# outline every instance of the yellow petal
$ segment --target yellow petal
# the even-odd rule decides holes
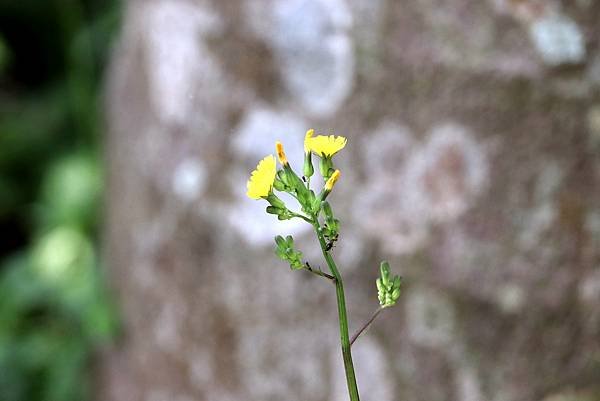
[[[272,188],[275,179],[276,171],[276,162],[273,155],[268,155],[259,162],[255,170],[251,174],[251,176],[247,183],[247,196],[252,199],[259,199],[268,196]]]
[[[310,129],[306,132],[304,142],[304,149],[305,153],[311,152],[310,151],[310,141],[314,134],[314,129]]]
[[[324,136],[320,135],[318,136],[309,138],[308,141],[305,139],[305,147],[307,142],[308,142],[308,148],[314,153],[321,156],[331,157],[345,147],[347,140],[345,137],[339,136]]]

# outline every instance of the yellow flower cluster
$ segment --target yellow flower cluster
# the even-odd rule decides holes
[[[347,140],[345,137],[339,136],[324,136],[322,135],[314,136],[314,130],[307,131],[304,142],[305,153],[311,151],[319,156],[331,157],[345,147]]]
[[[268,196],[272,189],[276,173],[276,162],[273,155],[268,155],[259,162],[256,168],[252,173],[250,178],[247,183],[247,196],[252,199],[259,199]]]
[[[273,197],[271,194],[277,173],[276,164],[276,158],[272,155],[268,155],[260,161],[247,182],[247,196],[252,199],[257,199]],[[345,147],[347,139],[341,136],[321,136],[323,135],[313,136],[315,130],[311,129],[305,134],[304,147],[305,152],[310,156],[310,152],[328,160],[331,164],[331,157]],[[289,169],[290,167],[281,142],[276,141],[276,149],[279,160],[284,167]],[[326,180],[325,190],[330,191],[341,173],[337,170]],[[308,162],[312,167],[309,157]]]

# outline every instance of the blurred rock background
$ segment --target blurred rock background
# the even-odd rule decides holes
[[[3,229],[18,239],[2,269],[6,290],[0,288],[1,308],[11,310],[18,325],[0,315],[0,395],[5,386],[18,395],[6,399],[82,399],[26,395],[41,373],[80,384],[86,366],[94,367],[94,398],[101,400],[347,400],[338,340],[334,292],[328,283],[303,272],[292,272],[273,255],[273,235],[294,234],[312,265],[322,265],[317,244],[305,223],[279,223],[263,212],[266,204],[245,198],[245,181],[258,160],[272,151],[275,139],[283,140],[293,165],[300,166],[304,131],[312,127],[320,133],[348,136],[348,146],[335,160],[344,174],[330,197],[343,223],[340,242],[334,251],[346,283],[351,332],[377,307],[375,284],[379,260],[385,258],[406,279],[403,296],[352,348],[362,400],[483,401],[600,401],[600,93],[599,4],[593,1],[503,0],[434,2],[430,0],[130,0],[124,3],[118,42],[112,50],[104,96],[106,181],[103,259],[119,310],[121,329],[92,365],[87,356],[114,333],[114,314],[104,290],[94,290],[104,326],[86,325],[89,309],[62,309],[37,290],[23,291],[36,274],[53,284],[74,266],[97,265],[97,212],[90,206],[91,225],[72,224],[61,218],[35,220],[32,206],[71,192],[59,185],[74,170],[83,176],[73,185],[75,195],[100,193],[97,132],[101,132],[96,105],[104,52],[99,54],[87,92],[79,89],[77,68],[62,74],[66,94],[40,106],[44,113],[69,98],[69,121],[88,124],[86,130],[61,129],[63,142],[50,135],[52,124],[18,116],[24,132],[40,131],[45,157],[30,159],[34,145],[21,145],[21,156],[0,145],[0,153],[13,156],[8,195],[23,192],[23,173],[34,167],[32,187],[3,214]],[[57,328],[62,345],[81,337],[80,358],[59,376],[52,364],[66,353],[53,343],[21,343],[23,330],[36,339],[50,327]],[[117,14],[89,13],[82,22],[108,30],[82,49],[107,49]],[[35,350],[55,350],[40,364],[14,370]],[[38,297],[26,309],[4,307],[28,292]],[[58,315],[60,324],[76,324],[75,329],[40,322],[40,303],[44,317]],[[63,153],[69,157],[54,170],[39,160],[58,160]],[[55,293],[62,299],[73,297],[70,284]],[[100,289],[98,269],[92,267],[94,287]],[[79,208],[69,204],[54,209],[71,213]],[[15,380],[4,371],[18,376],[23,384],[14,391]],[[77,50],[75,35],[64,41]]]
[[[347,399],[337,338],[334,294],[328,284],[301,272],[291,272],[273,256],[273,235],[291,233],[299,237],[312,264],[322,263],[308,227],[300,223],[279,224],[262,212],[265,204],[245,199],[245,182],[256,161],[273,150],[274,140],[282,140],[299,167],[305,129],[348,136],[348,147],[336,160],[344,176],[332,197],[344,225],[336,254],[347,282],[351,328],[368,318],[377,304],[374,284],[379,258],[387,258],[407,280],[400,306],[388,312],[354,347],[359,385],[364,400],[600,400],[600,293],[599,246],[600,54],[598,48],[600,5],[589,1],[493,1],[290,0],[206,1],[128,1],[121,40],[112,65],[108,95],[109,212],[106,236],[113,280],[119,292],[127,334],[107,360],[100,383],[104,399],[193,400],[342,400]]]

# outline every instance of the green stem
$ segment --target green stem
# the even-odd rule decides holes
[[[303,220],[312,225],[313,224],[313,220],[299,213],[298,213],[291,211],[290,210],[290,214],[295,217],[303,219]]]
[[[350,342],[350,346],[354,345],[353,344],[358,338],[373,322],[377,317],[384,309],[384,307],[379,307],[374,313],[370,319],[360,327],[358,331],[351,337]]]
[[[335,280],[338,310],[339,323],[341,342],[342,353],[349,395],[351,401],[360,401],[353,364],[348,329],[348,324],[343,285],[342,278],[332,257],[327,249],[326,241],[323,236],[321,226],[315,217],[313,225],[315,228],[322,252],[330,270]]]

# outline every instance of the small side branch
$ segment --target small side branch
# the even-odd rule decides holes
[[[360,329],[352,336],[350,342],[350,346],[354,345],[353,344],[358,338],[374,321],[377,317],[385,308],[383,307],[379,307],[368,321],[362,325]]]
[[[308,223],[312,225],[313,224],[313,220],[312,220],[306,216],[300,213],[295,212],[291,211],[290,212],[293,217],[301,218]]]
[[[319,269],[314,269],[307,263],[306,262],[304,269],[314,274],[328,279],[335,283],[336,280],[335,277],[322,271],[319,267]]]

